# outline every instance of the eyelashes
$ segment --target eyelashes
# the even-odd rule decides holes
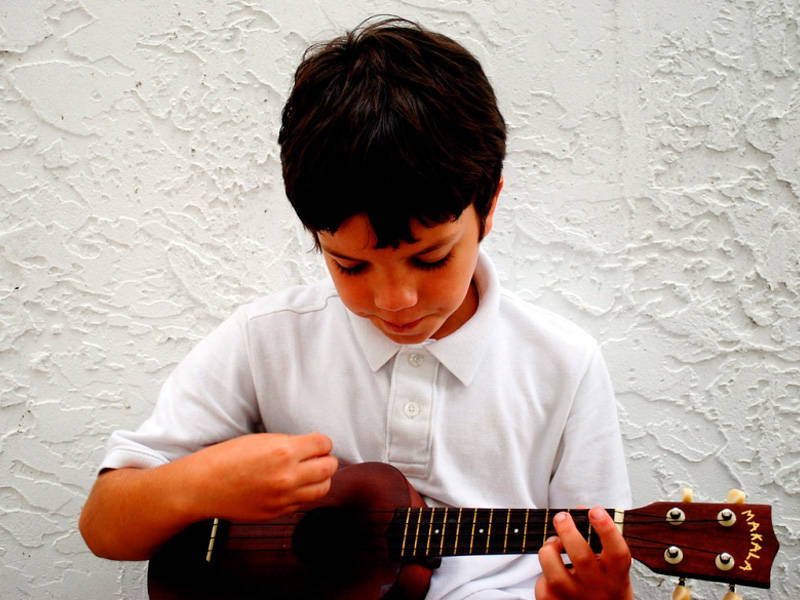
[[[346,275],[355,275],[363,271],[366,267],[366,263],[361,263],[352,267],[345,267],[338,262],[334,260],[333,262],[336,266],[339,272]]]
[[[435,270],[444,267],[449,261],[453,253],[449,253],[444,257],[436,261],[432,262],[428,262],[417,259],[412,259],[412,263],[418,268],[428,271]]]
[[[433,271],[444,267],[450,260],[452,256],[452,252],[443,257],[443,258],[433,262],[429,262],[414,258],[410,259],[415,268],[425,271]],[[334,260],[333,262],[340,273],[347,275],[356,275],[364,271],[367,267],[369,263],[360,263],[350,267],[346,267],[340,264],[338,261]]]

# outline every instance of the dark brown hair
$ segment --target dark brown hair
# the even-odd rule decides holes
[[[335,232],[344,220],[357,214],[366,214],[378,238],[377,247],[397,246],[401,241],[414,242],[409,225],[413,218],[428,226],[457,219],[465,208],[474,203],[482,228],[499,184],[505,152],[505,125],[492,88],[478,61],[464,48],[449,38],[402,19],[392,18],[363,24],[339,38],[308,48],[295,74],[293,89],[283,111],[279,140],[286,193],[303,225],[314,234],[320,231]]]

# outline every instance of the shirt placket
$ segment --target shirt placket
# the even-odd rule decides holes
[[[439,362],[421,346],[411,346],[399,351],[394,361],[390,394],[387,434],[387,461],[402,469],[407,476],[423,477],[427,475],[430,466],[433,411],[435,384]]]

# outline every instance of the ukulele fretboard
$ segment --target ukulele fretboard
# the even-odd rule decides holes
[[[400,508],[396,510],[387,534],[390,556],[398,560],[410,561],[432,557],[489,554],[515,554],[536,553],[550,536],[555,535],[552,517],[562,509],[508,509],[424,507],[420,508]],[[597,553],[601,550],[600,540],[592,530],[587,510],[569,510],[579,531]],[[621,511],[609,511],[617,521],[621,525]]]

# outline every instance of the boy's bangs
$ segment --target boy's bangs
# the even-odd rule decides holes
[[[334,233],[348,218],[358,214],[366,214],[376,236],[376,248],[392,247],[396,248],[402,243],[412,243],[416,241],[411,231],[411,221],[417,221],[426,227],[457,219],[471,200],[460,197],[461,192],[444,182],[399,164],[395,161],[384,162],[379,166],[371,161],[366,161],[360,164],[343,165],[318,181],[327,181],[324,208],[318,204],[314,215],[309,215],[307,225],[312,230]]]
[[[298,215],[308,228],[314,231],[335,232],[346,219],[358,214],[366,214],[377,237],[376,247],[398,247],[401,242],[412,243],[416,241],[411,233],[411,222],[416,220],[427,227],[457,219],[475,195],[474,183],[459,168],[458,163],[446,164],[441,160],[432,160],[431,155],[457,155],[459,150],[431,152],[431,134],[425,135],[410,119],[360,113],[371,125],[349,122],[347,129],[361,134],[318,136],[305,150],[314,152],[315,160],[308,162],[306,178],[296,182],[295,197],[306,200],[295,203]]]

